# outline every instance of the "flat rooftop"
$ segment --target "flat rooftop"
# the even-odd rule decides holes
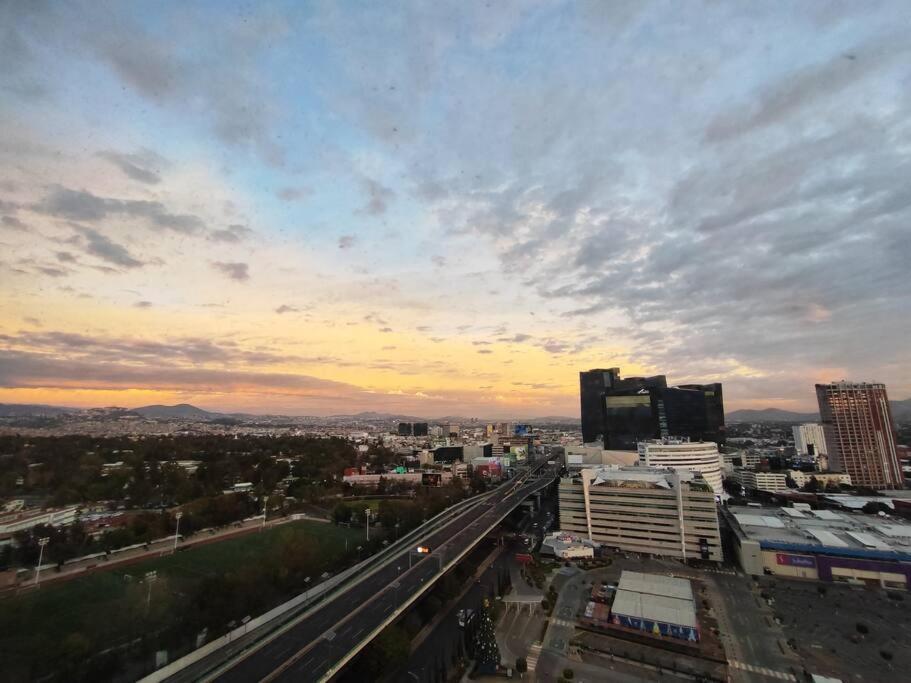
[[[618,587],[610,612],[629,617],[695,628],[697,624],[692,588],[689,580],[657,575],[626,571],[622,571]]]
[[[627,590],[641,593],[693,601],[693,594],[690,580],[655,574],[650,574],[626,570],[623,570],[618,584],[618,590]]]
[[[911,556],[911,523],[893,515],[885,516],[827,510],[797,510],[793,508],[755,508],[732,506],[727,508],[747,538],[761,542],[778,542],[833,549],[895,552]]]

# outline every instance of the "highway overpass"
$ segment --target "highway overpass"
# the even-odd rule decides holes
[[[240,653],[232,656],[209,670],[200,680],[227,683],[254,681],[326,681],[334,675],[381,631],[411,605],[444,573],[459,562],[475,545],[528,497],[542,490],[554,480],[554,473],[547,469],[529,472],[500,487],[479,504],[464,511],[454,511],[450,520],[419,542],[430,549],[430,554],[415,554],[413,545],[389,556],[381,563],[348,582],[317,605]]]

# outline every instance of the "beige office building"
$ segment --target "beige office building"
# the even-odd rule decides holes
[[[626,551],[689,559],[705,559],[719,562],[723,559],[714,490],[698,472],[640,467],[613,467],[582,469],[578,475],[561,480],[559,487],[559,514],[560,530],[585,537],[594,543]]]

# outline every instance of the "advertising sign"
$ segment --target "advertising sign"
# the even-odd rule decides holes
[[[776,553],[776,564],[788,566],[810,568],[816,568],[816,562],[815,558],[810,556],[794,555],[783,553]]]
[[[514,436],[529,436],[532,432],[532,426],[525,424],[516,424],[514,427]]]
[[[612,620],[614,624],[647,632],[655,636],[667,636],[682,640],[693,642],[698,642],[699,638],[699,634],[698,629],[686,626],[653,621],[645,619],[614,614]]]
[[[527,456],[527,446],[511,446],[509,451],[509,455],[517,461],[522,461],[526,460]]]

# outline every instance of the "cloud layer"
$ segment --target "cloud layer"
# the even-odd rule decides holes
[[[0,5],[0,279],[0,339],[8,346],[0,382],[0,401],[27,389],[47,401],[75,387],[207,392],[226,406],[239,385],[250,395],[315,395],[382,409],[390,400],[417,413],[422,405],[510,414],[576,413],[578,369],[619,365],[627,372],[664,372],[674,381],[723,380],[730,406],[813,408],[812,382],[841,378],[887,381],[894,399],[911,395],[911,299],[906,293],[911,244],[911,49],[902,28],[911,22],[911,5],[895,0],[855,5],[710,3],[688,6],[661,1],[638,3],[405,3],[346,11],[336,6],[221,6],[108,7],[90,3]],[[151,367],[171,357],[157,384]]]

